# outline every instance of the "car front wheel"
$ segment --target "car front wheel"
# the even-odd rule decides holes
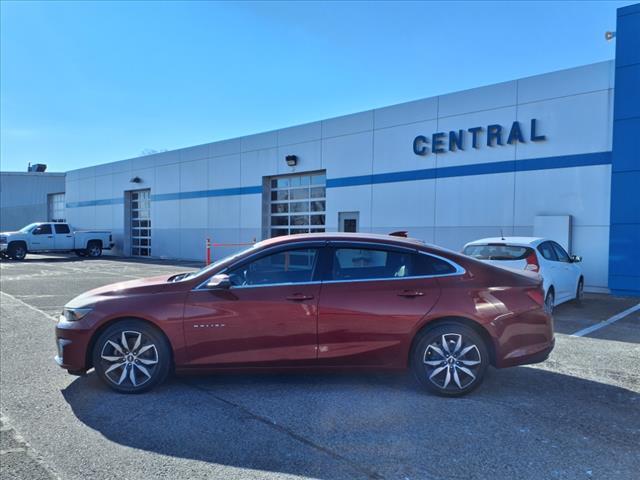
[[[8,256],[13,259],[21,261],[25,259],[27,252],[27,248],[21,243],[16,244],[10,244],[8,251]]]
[[[545,299],[545,309],[550,316],[553,312],[555,300],[554,290],[550,289],[547,294],[546,298]]]
[[[412,354],[411,365],[413,373],[420,384],[430,391],[439,395],[452,397],[465,395],[479,386],[483,379],[489,363],[489,353],[484,341],[480,335],[471,328],[462,324],[452,323],[439,325],[425,331],[416,341]]]
[[[165,380],[170,370],[171,361],[170,348],[166,339],[157,329],[144,322],[133,320],[125,320],[116,323],[107,328],[99,337],[95,344],[93,351],[93,364],[97,374],[104,383],[116,391],[123,393],[141,393],[149,390]]]

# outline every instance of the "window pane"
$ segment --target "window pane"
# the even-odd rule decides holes
[[[325,196],[326,189],[323,187],[314,187],[316,188],[311,188],[311,198],[324,198]]]
[[[414,255],[413,270],[410,274],[415,275],[441,275],[455,273],[456,270],[454,266],[444,260],[424,254]]]
[[[558,260],[554,251],[550,243],[551,242],[545,242],[538,246],[538,250],[545,259],[553,261],[557,261]]]
[[[305,199],[309,198],[309,190],[305,188],[301,189],[295,189],[290,191],[291,193],[291,199],[294,200],[301,199]]]
[[[289,192],[286,190],[282,191],[272,191],[271,194],[271,199],[272,201],[283,200],[288,200],[289,196]]]
[[[288,225],[289,217],[287,216],[272,216],[272,218],[271,222],[272,226],[286,226]]]
[[[564,249],[558,244],[554,242],[555,243],[552,243],[553,248],[559,261],[569,263],[570,259],[568,255]]]
[[[325,201],[312,201],[311,204],[311,211],[318,212],[324,212],[325,210]]]
[[[271,232],[271,237],[285,236],[288,235],[288,229],[286,228],[284,229],[272,229]]]
[[[307,202],[296,202],[290,204],[290,211],[293,212],[308,212],[309,210],[309,203]]]
[[[311,184],[314,185],[325,185],[326,183],[326,175],[322,174],[318,174],[311,177]]]
[[[300,234],[309,233],[309,229],[307,228],[299,228],[295,229],[291,229],[290,231],[290,234]]]
[[[392,251],[369,249],[354,249],[342,248],[335,250],[332,277],[337,280],[349,280],[404,277],[409,276],[411,264],[411,254]]]
[[[274,213],[287,213],[290,206],[286,203],[279,203],[277,204],[272,204],[271,207],[271,212]]]
[[[60,225],[56,224],[54,226],[56,234],[69,234],[70,232],[69,226],[65,224]]]
[[[324,225],[325,223],[325,215],[311,215],[310,220],[311,218],[311,225]]]
[[[464,254],[478,259],[493,260],[521,260],[526,258],[532,252],[531,248],[521,246],[493,245],[488,244],[484,245],[469,245],[464,250]]]
[[[294,216],[291,216],[291,225],[309,225],[309,217],[305,215],[298,215]]]
[[[307,282],[312,280],[315,261],[317,254],[317,249],[299,249],[280,252],[267,256],[233,270],[229,274],[232,285],[241,286]]]

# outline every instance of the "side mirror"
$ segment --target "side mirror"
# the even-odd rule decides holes
[[[572,263],[578,263],[582,261],[582,257],[581,257],[577,255],[572,255],[570,258]]]
[[[207,288],[216,289],[227,289],[231,287],[231,283],[228,275],[224,274],[217,274],[210,278],[207,284]]]
[[[33,235],[39,235],[43,232],[42,231],[41,227],[36,227],[32,232]]]

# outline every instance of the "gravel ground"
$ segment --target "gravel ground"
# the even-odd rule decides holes
[[[125,279],[190,270],[197,265],[104,258],[92,261],[61,257],[29,256],[25,262],[1,262],[0,333],[1,478],[126,479],[171,478],[207,479],[362,478],[415,479],[546,479],[637,478],[640,467],[640,316],[638,310],[626,318],[581,338],[571,334],[637,304],[638,300],[588,295],[581,306],[566,304],[556,310],[557,345],[549,360],[539,365],[490,371],[485,383],[471,395],[460,399],[444,399],[424,393],[404,374],[243,374],[176,378],[146,395],[131,396],[115,394],[102,385],[93,374],[73,378],[54,364],[53,320],[67,301],[87,289]]]

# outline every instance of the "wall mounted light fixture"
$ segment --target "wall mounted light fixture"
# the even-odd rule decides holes
[[[286,162],[288,166],[293,167],[297,165],[297,163],[298,159],[296,155],[287,155],[285,158]]]

